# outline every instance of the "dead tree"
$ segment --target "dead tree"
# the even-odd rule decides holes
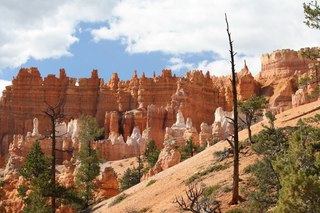
[[[229,49],[231,61],[230,60],[231,65],[232,77],[231,83],[232,82],[233,104],[233,118],[231,119],[233,124],[234,130],[233,141],[232,143],[228,142],[233,146],[231,146],[233,150],[234,155],[233,176],[233,188],[232,199],[230,202],[231,205],[236,204],[240,201],[239,188],[239,149],[238,128],[238,112],[237,105],[238,107],[237,100],[236,77],[235,66],[234,57],[236,54],[233,49],[233,42],[231,38],[231,34],[229,30],[229,25],[226,13],[225,15],[225,19],[227,27],[226,31],[227,31],[228,38],[229,42],[230,50]]]
[[[177,197],[177,195],[174,201],[174,203],[178,204],[181,210],[196,213],[204,212],[205,213],[221,213],[221,208],[220,210],[221,203],[220,201],[216,201],[206,200],[202,199],[204,191],[205,188],[201,185],[199,189],[196,184],[190,184],[185,192],[186,196],[187,196],[187,200],[185,200],[183,196]]]
[[[64,115],[61,111],[61,106],[63,102],[63,99],[60,99],[60,100],[57,104],[53,106],[51,105],[47,102],[45,102],[47,106],[46,110],[42,111],[50,120],[50,126],[51,128],[49,132],[50,132],[50,138],[52,139],[51,152],[51,158],[52,156],[51,163],[51,184],[53,188],[52,187],[51,202],[51,208],[52,213],[56,213],[56,201],[57,195],[56,197],[57,192],[56,181],[56,150],[57,152],[56,145],[56,137],[57,139],[56,132],[57,134],[56,128],[56,124],[57,124],[63,120],[64,116]]]

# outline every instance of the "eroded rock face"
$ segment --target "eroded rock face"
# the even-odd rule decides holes
[[[181,158],[181,154],[180,153],[176,148],[177,145],[175,140],[168,140],[165,142],[165,146],[162,150],[159,155],[158,160],[155,165],[155,166],[150,169],[147,173],[143,175],[142,180],[145,180],[154,175],[162,171],[175,165],[179,163]]]
[[[98,189],[96,193],[96,199],[99,200],[100,200],[112,197],[120,193],[119,186],[119,184],[117,180],[117,176],[115,172],[112,167],[106,167],[102,173],[101,174],[97,181],[97,187]]]
[[[254,96],[255,96],[259,93],[259,89],[260,89],[258,84],[254,79],[254,78],[250,72],[246,64],[246,62],[244,62],[244,67],[237,75],[237,79],[238,83],[237,87],[238,97],[239,100],[245,100],[249,99]]]
[[[19,196],[17,190],[19,186],[23,184],[27,184],[27,181],[19,175],[18,171],[21,167],[26,157],[21,156],[23,152],[17,147],[23,143],[23,139],[21,138],[15,145],[10,147],[10,159],[7,164],[6,171],[4,172],[4,176],[2,180],[4,184],[0,188],[1,196],[0,209],[4,212],[22,212],[24,205],[23,199]],[[116,195],[120,193],[119,186],[116,173],[114,171],[111,167],[106,167],[101,173],[96,180],[98,191],[95,193],[96,199],[103,199],[111,197]],[[69,161],[65,160],[62,166],[57,166],[57,171],[56,178],[57,182],[68,189],[75,186],[76,165],[79,163],[73,158]],[[70,212],[74,212],[76,211],[67,206],[61,205],[56,211],[62,213]]]
[[[37,68],[22,68],[12,82],[12,86],[7,86],[0,101],[0,164],[8,152],[9,144],[13,139],[13,135],[18,134],[26,135],[28,131],[33,136],[41,135],[48,136],[49,119],[41,112],[47,107],[46,103],[54,105],[60,100],[64,100],[60,111],[71,117],[62,122],[68,123],[70,119],[76,119],[81,113],[95,116],[100,126],[105,126],[105,138],[116,141],[121,134],[126,142],[136,125],[142,131],[148,128],[148,137],[156,142],[157,147],[162,148],[166,128],[172,126],[176,121],[176,113],[180,110],[185,117],[192,119],[192,125],[199,133],[201,122],[212,124],[214,119],[212,115],[219,106],[226,111],[232,111],[232,90],[230,82],[230,76],[219,77],[211,76],[208,72],[204,74],[197,70],[187,72],[184,77],[177,77],[169,70],[163,70],[160,76],[146,77],[143,73],[140,79],[137,72],[133,73],[132,79],[122,82],[114,72],[108,83],[99,78],[97,70],[93,70],[90,78],[75,79],[67,76],[65,70],[61,69],[59,77],[49,75],[43,79]],[[302,57],[301,51],[281,50],[262,56],[262,71],[255,80],[246,66],[237,74],[239,99],[244,100],[256,95],[264,95],[270,100],[270,104],[277,112],[291,107],[292,101],[292,96],[297,90],[296,85],[298,77],[307,73],[310,65],[315,62]],[[34,124],[34,118],[38,119],[38,131]],[[70,126],[63,127],[63,131],[69,132]]]
[[[297,96],[293,96],[292,95],[296,93],[298,84],[298,80],[303,76],[308,75],[306,76],[314,75],[314,71],[312,68],[317,61],[306,58],[303,54],[307,52],[317,51],[316,48],[303,48],[298,51],[290,50],[289,49],[283,50],[279,50],[275,51],[270,54],[266,54],[261,57],[262,69],[259,75],[256,79],[261,86],[260,93],[268,98],[270,104],[271,110],[277,113],[290,108],[295,105],[301,103],[301,92],[298,92]],[[294,98],[292,101],[292,96]]]
[[[73,119],[82,114],[95,116],[100,126],[105,126],[105,138],[113,138],[122,135],[124,139],[131,135],[133,129],[136,125],[142,130],[150,127],[150,134],[158,147],[163,147],[163,139],[166,127],[171,126],[174,122],[176,113],[179,109],[188,117],[192,119],[194,127],[199,131],[201,122],[212,122],[212,117],[206,115],[213,113],[217,107],[227,105],[225,94],[219,94],[219,86],[215,85],[209,74],[203,75],[201,71],[194,71],[187,73],[185,77],[179,77],[173,76],[170,70],[163,70],[161,75],[148,78],[143,74],[140,79],[135,71],[130,81],[121,81],[116,74],[113,74],[109,82],[105,83],[98,75],[97,70],[93,70],[90,78],[75,79],[67,76],[64,70],[60,70],[60,76],[48,75],[43,80],[37,68],[22,68],[12,82],[12,86],[8,86],[0,100],[0,129],[1,157],[8,153],[8,141],[12,141],[14,134],[26,135],[29,131],[34,137],[38,134],[48,136],[49,119],[41,112],[47,108],[46,102],[55,106],[62,98],[63,102],[60,110]],[[38,119],[38,129],[34,129],[33,118]],[[72,127],[66,126],[67,131]],[[65,120],[65,125],[70,120]],[[157,128],[156,132],[153,127]]]
[[[208,144],[211,145],[212,145],[212,130],[211,126],[207,125],[209,124],[203,123],[201,125],[201,130],[199,136],[199,140],[200,146],[204,146]]]
[[[278,79],[290,77],[298,73],[302,74],[308,71],[308,66],[313,60],[308,59],[302,55],[303,49],[296,51],[288,49],[283,50],[276,50],[270,54],[266,54],[262,55],[261,59],[262,69],[259,75],[259,79],[265,79],[263,80],[274,79]]]
[[[172,140],[174,140],[179,147],[184,146],[188,140],[192,140],[194,144],[200,144],[199,137],[197,130],[192,126],[192,122],[191,118],[187,118],[187,122],[186,123],[183,115],[180,109],[177,113],[176,118],[176,122],[170,127],[166,127],[166,132],[164,138],[165,141]]]

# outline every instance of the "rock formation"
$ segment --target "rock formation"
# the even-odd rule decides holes
[[[196,70],[188,72],[182,77],[177,77],[169,70],[163,70],[160,76],[146,77],[143,73],[140,79],[135,71],[130,80],[126,81],[120,80],[115,72],[107,83],[99,78],[97,70],[93,70],[90,78],[75,79],[67,76],[65,70],[61,69],[59,77],[49,75],[43,79],[37,68],[21,68],[18,74],[13,80],[11,86],[7,86],[0,101],[0,161],[2,165],[9,148],[9,144],[13,141],[13,135],[27,135],[28,131],[34,137],[41,135],[48,138],[49,119],[41,112],[46,108],[46,102],[53,105],[62,100],[62,105],[60,111],[67,116],[60,128],[61,132],[69,134],[70,130],[74,128],[69,121],[76,118],[82,113],[95,116],[100,126],[105,128],[105,138],[114,141],[125,142],[132,133],[133,129],[137,126],[141,132],[147,129],[145,133],[147,140],[155,140],[157,147],[162,148],[167,126],[171,127],[176,121],[175,115],[180,110],[186,118],[190,118],[193,126],[198,133],[202,122],[209,124],[213,123],[215,110],[219,107],[226,111],[232,111],[232,96],[230,80],[228,76],[220,77],[211,76],[208,72],[204,74],[200,71]],[[299,77],[309,72],[309,66],[316,62],[301,56],[307,49],[303,49],[299,51],[282,50],[261,56],[262,69],[260,74],[254,79],[246,65],[238,74],[237,78],[238,82],[239,99],[244,100],[255,95],[265,95],[270,102],[270,106],[275,112],[290,108],[292,104],[292,94],[295,94]],[[220,128],[217,122],[214,135],[222,134],[217,130]],[[298,100],[301,95],[293,102],[303,103]]]
[[[117,180],[117,176],[115,172],[112,168],[113,167],[106,167],[102,172],[100,176],[97,181],[97,187],[98,189],[95,196],[97,200],[100,200],[112,197],[120,193],[119,186],[119,184]]]
[[[161,152],[160,153],[157,161],[154,167],[151,168],[147,173],[143,175],[142,180],[145,180],[154,175],[160,172],[177,164],[180,162],[181,155],[179,151],[178,151],[176,147],[177,145],[176,141],[171,139],[167,139],[169,140],[166,140],[165,145]]]
[[[46,107],[46,103],[54,105],[62,100],[61,111],[69,118],[77,118],[81,113],[95,116],[100,126],[104,126],[106,137],[117,137],[121,134],[125,140],[130,134],[136,125],[143,131],[146,127],[151,129],[150,135],[159,147],[163,147],[163,138],[166,126],[171,126],[175,121],[174,115],[179,109],[192,119],[194,128],[200,130],[201,121],[212,122],[212,118],[206,114],[212,114],[218,106],[226,106],[227,102],[219,92],[219,88],[215,85],[209,75],[204,76],[201,71],[188,72],[185,77],[173,77],[170,70],[163,70],[161,75],[148,78],[143,75],[140,79],[135,73],[130,81],[120,81],[117,74],[113,74],[109,82],[105,83],[98,76],[97,70],[92,71],[91,77],[78,79],[67,77],[65,71],[61,68],[59,77],[48,75],[43,80],[37,68],[21,68],[18,74],[4,92],[0,102],[0,132],[1,158],[7,153],[14,134],[26,135],[27,132],[48,136],[47,130],[49,126],[49,120],[42,112]],[[33,118],[38,118],[38,131],[33,132]],[[154,127],[159,128],[155,133]]]
[[[292,106],[292,94],[296,93],[299,78],[305,75],[312,75],[314,71],[312,68],[317,61],[310,59],[304,56],[309,52],[316,51],[316,48],[304,48],[297,51],[287,49],[274,51],[270,54],[266,54],[261,57],[262,70],[261,71],[256,79],[260,86],[260,94],[265,96],[269,98],[270,107],[275,113],[291,108]]]

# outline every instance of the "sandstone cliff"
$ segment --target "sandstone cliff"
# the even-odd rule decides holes
[[[177,77],[169,70],[163,70],[160,76],[146,77],[143,73],[140,78],[135,71],[129,81],[121,81],[115,72],[106,84],[103,79],[99,78],[97,70],[93,70],[90,78],[75,79],[67,76],[65,70],[61,69],[59,77],[49,75],[43,79],[37,68],[22,68],[12,82],[12,86],[7,86],[0,101],[0,163],[8,151],[9,145],[13,140],[13,135],[18,134],[24,135],[32,131],[33,119],[37,118],[41,124],[38,131],[41,135],[47,136],[47,129],[49,125],[49,119],[41,112],[47,107],[46,102],[53,105],[62,99],[61,111],[67,116],[65,122],[78,117],[81,113],[95,116],[100,126],[105,128],[105,138],[110,140],[122,136],[125,142],[136,126],[145,134],[145,138],[155,140],[157,146],[162,148],[166,128],[171,126],[176,122],[175,116],[179,109],[187,119],[188,116],[192,121],[193,126],[199,133],[201,123],[213,123],[215,110],[219,107],[227,111],[232,111],[232,94],[229,76],[221,77],[210,76],[208,72],[204,74],[200,71],[189,71],[182,77]],[[276,112],[292,107],[292,94],[296,93],[298,78],[310,72],[310,64],[314,64],[314,60],[307,59],[301,55],[305,48],[299,51],[287,50],[281,50],[262,56],[261,60],[262,66],[261,73],[254,79],[246,65],[237,75],[239,99],[244,100],[256,95],[264,95],[269,99],[271,108]],[[294,98],[295,103],[303,103],[295,97]]]

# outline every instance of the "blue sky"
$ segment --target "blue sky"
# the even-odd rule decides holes
[[[303,23],[304,18],[302,4],[303,0],[282,0],[280,4],[278,0],[255,1],[251,0],[230,0],[226,1],[208,0],[164,0],[160,1],[148,0],[57,0],[45,1],[31,0],[27,1],[19,0],[0,0],[0,90],[11,81],[21,67],[38,67],[43,77],[50,73],[58,74],[60,68],[65,68],[68,76],[77,77],[89,77],[92,69],[99,69],[99,76],[108,81],[112,72],[117,72],[122,80],[130,79],[135,69],[139,76],[144,72],[151,77],[154,71],[159,75],[164,68],[172,69],[177,75],[183,75],[187,70],[199,69],[205,72],[209,70],[212,75],[229,75],[228,43],[225,28],[224,12],[228,13],[235,48],[238,53],[236,59],[238,71],[243,67],[243,60],[246,60],[250,70],[256,75],[260,69],[260,59],[261,54],[284,48],[297,49],[310,46],[319,46],[319,31],[307,28]]]

